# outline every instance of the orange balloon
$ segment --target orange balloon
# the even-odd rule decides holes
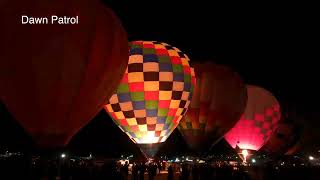
[[[194,69],[197,80],[191,104],[185,116],[180,122],[178,127],[189,147],[193,150],[199,153],[203,153],[209,150],[210,146],[222,138],[224,134],[234,126],[239,119],[245,108],[247,97],[247,93],[246,88],[239,75],[227,67],[210,63],[205,63],[203,64],[194,64]]]
[[[0,20],[2,27],[0,31],[1,44],[0,81],[0,98],[19,123],[31,134],[39,146],[43,148],[65,146],[74,134],[82,127],[90,121],[103,106],[110,97],[120,81],[125,71],[128,59],[127,35],[119,20],[111,10],[105,7],[97,1],[87,0],[72,0],[66,1],[62,0],[50,1],[30,0],[32,1],[11,1],[3,2],[0,9]],[[26,15],[30,17],[46,17],[50,19],[51,15],[74,17],[78,16],[79,24],[45,24],[39,25],[21,24],[21,15]]]

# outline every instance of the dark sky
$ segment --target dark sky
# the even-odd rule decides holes
[[[172,4],[172,1],[154,1],[146,3],[138,1],[117,1],[105,0],[105,4],[112,8],[121,20],[128,34],[129,40],[155,40],[165,42],[177,47],[186,53],[192,61],[200,61],[209,60],[219,64],[228,65],[238,72],[246,83],[258,85],[270,91],[275,95],[282,105],[293,108],[304,117],[304,123],[315,131],[319,128],[319,90],[318,86],[319,70],[317,63],[319,57],[315,55],[316,45],[315,35],[316,29],[316,24],[314,20],[314,11],[308,7],[300,4],[223,4],[210,1],[201,2],[195,1]],[[70,144],[70,148],[76,150],[101,152],[108,154],[125,152],[129,150],[137,151],[134,145],[113,123],[103,110],[95,118],[74,137]],[[0,150],[4,147],[22,147],[29,143],[30,139],[10,116],[4,106],[0,106],[0,111],[2,122],[0,128]],[[169,139],[166,146],[176,147],[177,151],[184,150],[186,146],[180,134],[175,131]],[[319,136],[319,132],[315,134]]]

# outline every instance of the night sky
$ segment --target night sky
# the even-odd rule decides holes
[[[313,19],[313,10],[308,11],[303,5],[283,4],[221,4],[210,1],[174,4],[170,1],[157,1],[146,3],[138,1],[125,1],[121,2],[108,0],[104,3],[112,8],[121,20],[128,34],[129,41],[136,40],[155,40],[165,42],[178,48],[187,54],[193,62],[209,60],[218,64],[228,65],[238,72],[246,83],[260,86],[272,92],[284,107],[294,110],[300,115],[303,123],[309,132],[314,132],[312,136],[314,145],[319,143],[320,127],[318,110],[320,97],[318,85],[319,69],[317,64],[319,59],[314,52],[316,48],[314,35],[316,23]],[[127,137],[112,121],[105,112],[101,111],[97,116],[72,139],[69,148],[80,153],[92,152],[103,153],[111,156],[123,153],[138,152],[137,148]],[[0,150],[6,148],[18,150],[31,146],[31,139],[15,121],[2,103],[0,109]],[[177,151],[186,151],[186,145],[178,131],[174,132],[160,151],[165,152],[166,148],[171,147]]]

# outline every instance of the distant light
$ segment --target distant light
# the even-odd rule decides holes
[[[199,163],[205,163],[205,161],[201,160],[200,159]]]
[[[254,159],[252,159],[252,163],[256,163],[256,160]]]
[[[309,156],[309,160],[314,160],[314,157],[313,156]]]
[[[64,154],[63,152],[61,155],[61,158],[65,158],[66,156],[65,152]]]
[[[180,162],[179,158],[177,158],[176,157],[175,162]]]
[[[283,167],[284,163],[284,162],[282,162],[281,164]]]
[[[127,160],[121,160],[123,159],[119,160],[120,164],[123,165],[127,162],[129,163],[129,161]]]

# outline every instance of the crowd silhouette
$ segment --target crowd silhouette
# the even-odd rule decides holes
[[[106,160],[99,164],[95,163],[95,161],[85,161],[81,160],[77,161],[63,160],[39,160],[31,161],[26,158],[21,157],[19,158],[14,158],[2,159],[0,162],[0,180],[13,179],[54,180],[58,177],[62,180],[130,180],[155,180],[159,179],[176,180],[206,180],[210,179],[219,180],[229,179],[234,180],[272,180],[295,179],[310,180],[319,179],[320,170],[319,166],[291,166],[280,166],[272,164],[268,164],[253,166],[243,166],[239,165],[235,166],[227,163],[219,164],[212,163],[210,164],[176,163],[172,163],[165,166],[158,162],[151,162],[147,163],[143,162],[133,162],[131,168],[128,162],[122,163],[116,160]]]

